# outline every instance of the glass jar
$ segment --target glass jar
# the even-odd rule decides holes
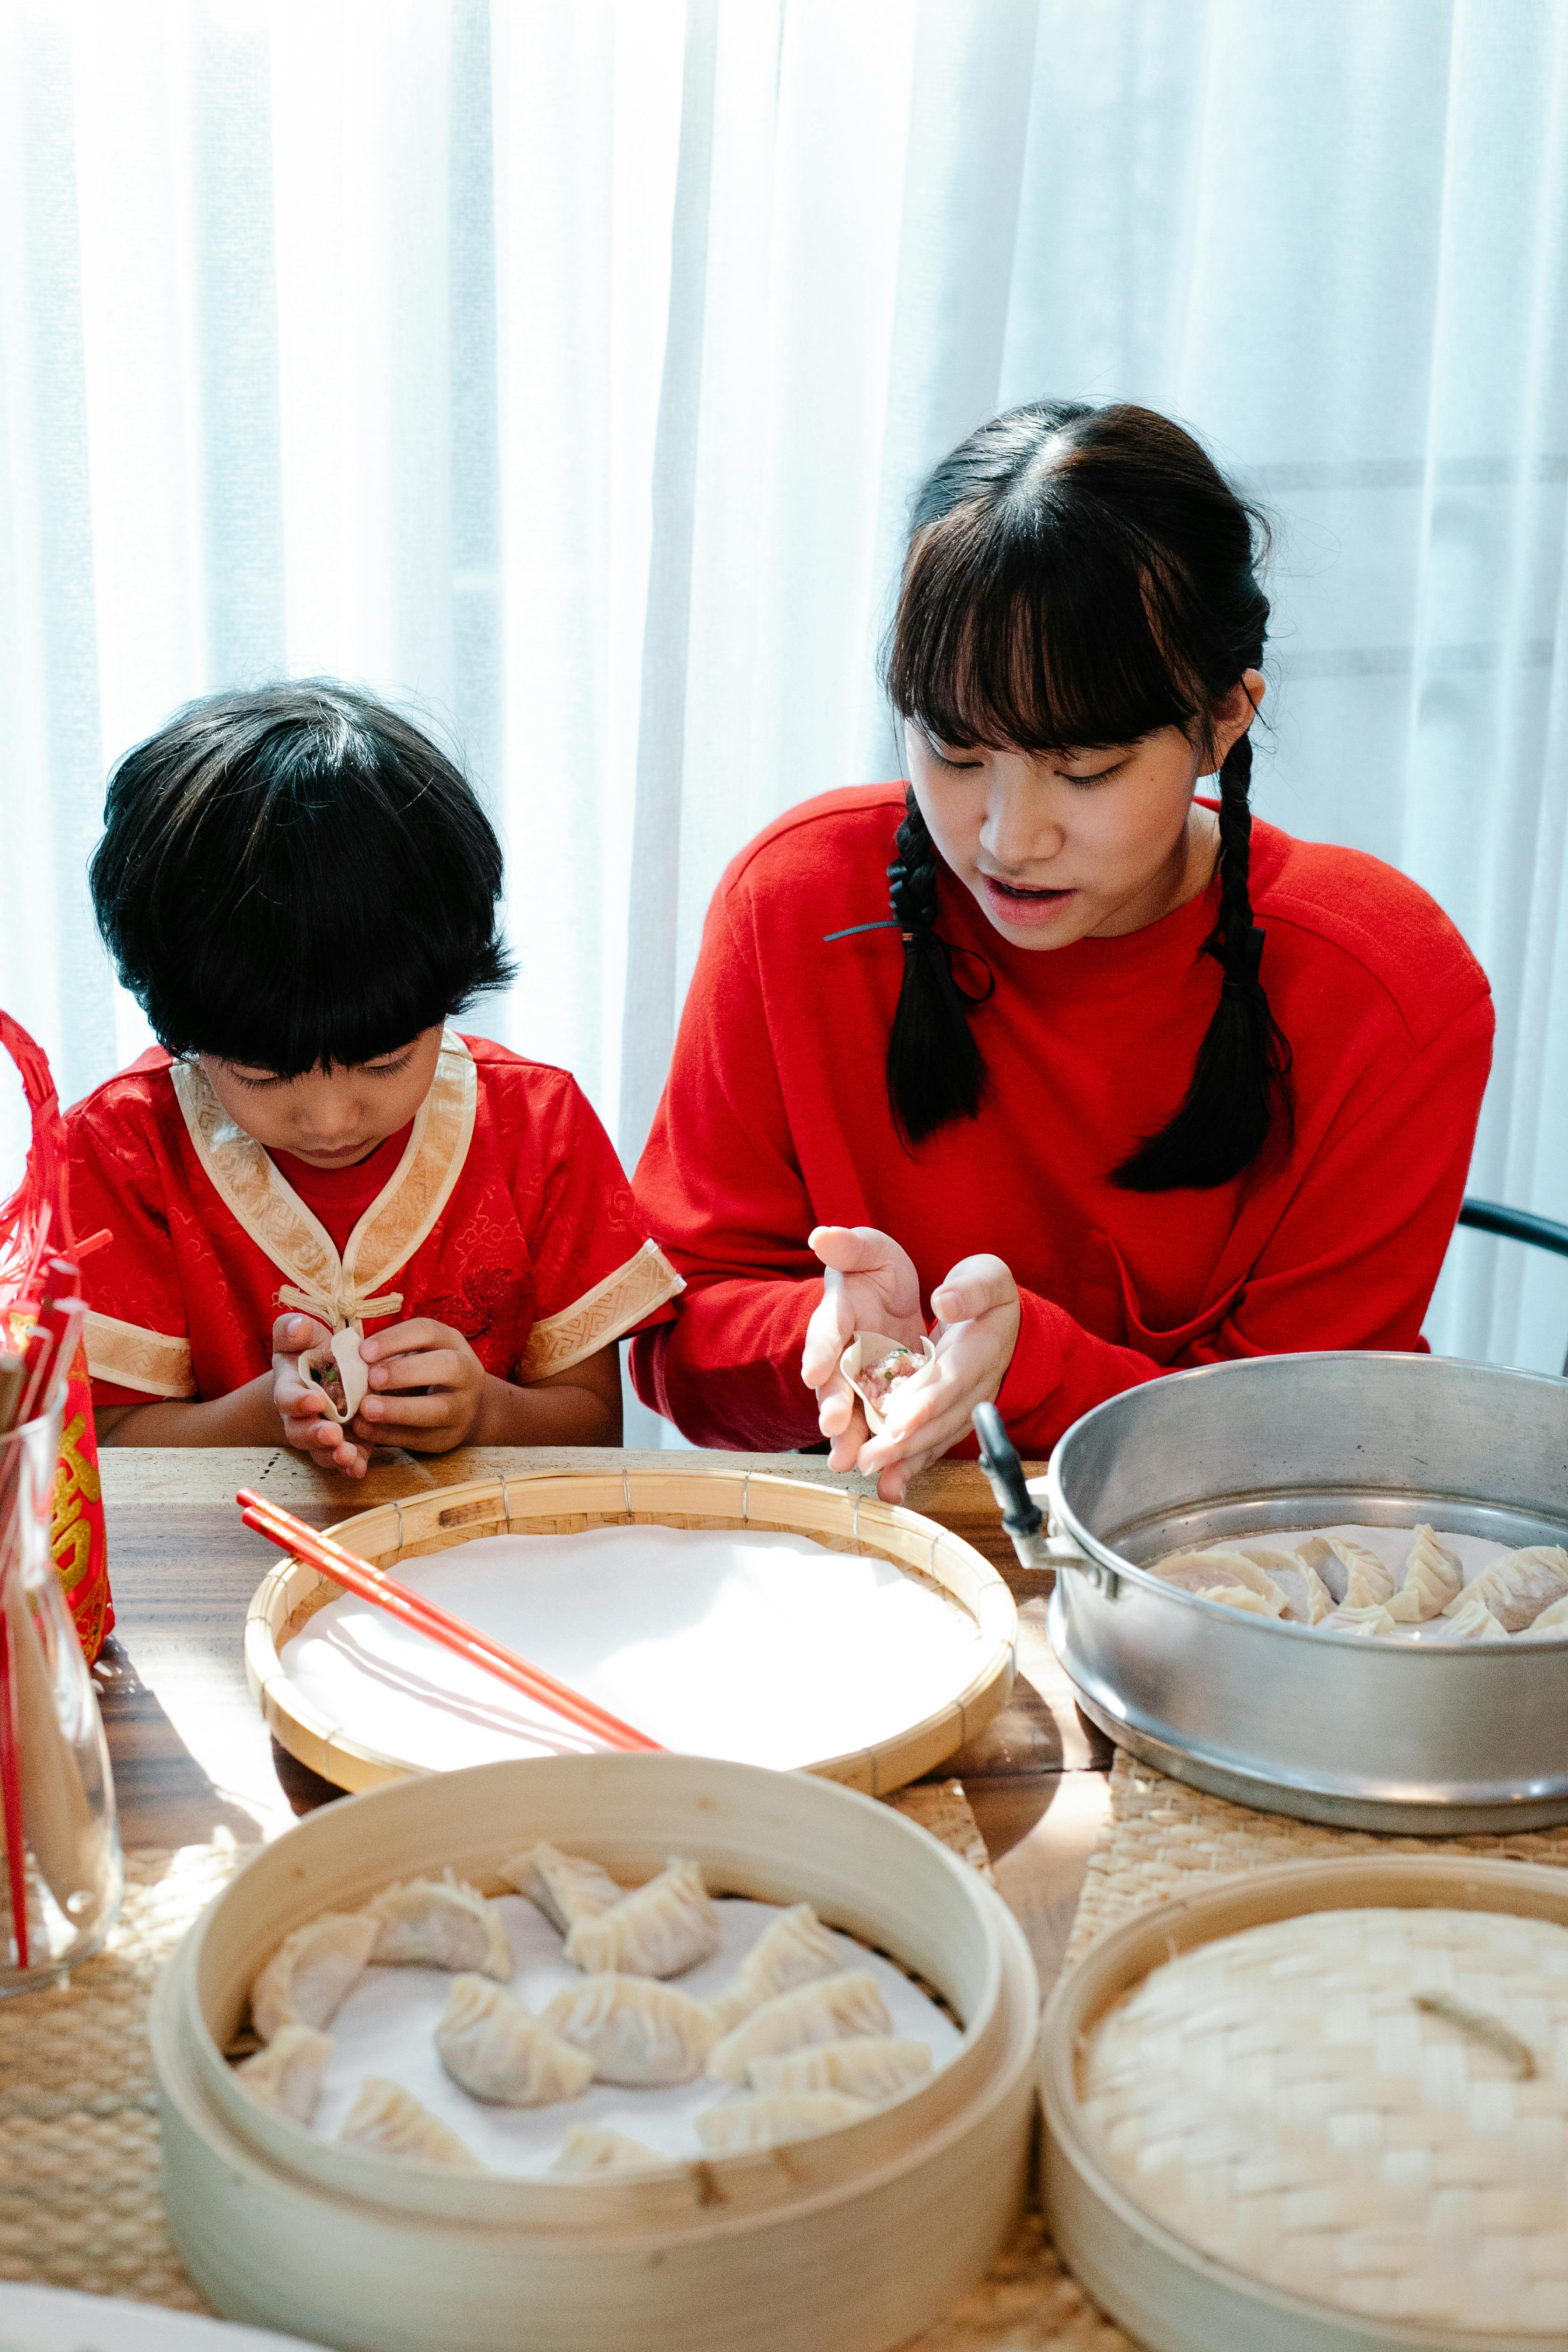
[[[5,1840],[0,1873],[0,1997],[50,1981],[99,1948],[115,1919],[122,1887],[122,1864],[107,1745],[92,1685],[50,1553],[52,1505],[60,1436],[60,1411],[0,1437],[0,1829]],[[25,1914],[25,1932],[18,1934],[17,1906]]]

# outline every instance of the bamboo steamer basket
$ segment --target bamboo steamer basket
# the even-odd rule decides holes
[[[1105,2160],[1079,2102],[1079,2055],[1097,2021],[1155,1969],[1200,1946],[1259,1926],[1311,1913],[1366,1907],[1478,1909],[1568,1924],[1568,1873],[1531,1864],[1442,1856],[1371,1856],[1291,1864],[1230,1880],[1212,1891],[1156,1905],[1097,1941],[1050,2000],[1042,2029],[1040,2069],[1045,2123],[1040,2157],[1042,2194],[1048,2230],[1064,2260],[1089,2294],[1148,2352],[1545,2352],[1568,2341],[1563,2330],[1485,2330],[1393,2319],[1296,2295],[1241,2272],[1165,2227],[1141,2205]]]
[[[563,1473],[471,1482],[376,1507],[332,1527],[333,1539],[379,1570],[479,1538],[504,1533],[561,1534],[626,1524],[802,1534],[826,1549],[879,1558],[940,1589],[971,1618],[982,1637],[978,1666],[967,1643],[955,1662],[953,1696],[940,1709],[873,1747],[812,1762],[811,1771],[874,1795],[886,1794],[927,1772],[975,1736],[1006,1702],[1016,1673],[1017,1627],[1015,1603],[1005,1583],[982,1554],[935,1522],[903,1507],[775,1474],[740,1471],[650,1472],[620,1468],[602,1473]],[[271,1732],[296,1759],[340,1787],[361,1791],[418,1769],[368,1744],[311,1706],[285,1670],[280,1653],[315,1612],[340,1596],[340,1589],[303,1562],[284,1559],[266,1575],[250,1601],[244,1635],[247,1679]]]
[[[696,1758],[607,1754],[497,1763],[402,1780],[319,1811],[262,1853],[203,1916],[169,1963],[153,1997],[152,2035],[163,2115],[164,2200],[173,2236],[198,2284],[223,2314],[358,2352],[426,2352],[437,2343],[480,2352],[880,2352],[920,2332],[973,2287],[1013,2228],[1027,2184],[1039,1991],[1026,1942],[1007,1909],[971,1868],[892,1810],[818,1778]],[[702,2160],[623,2180],[523,2179],[400,2162],[325,2141],[263,2112],[245,2096],[221,2053],[244,2015],[250,1981],[285,1935],[327,1908],[351,1908],[384,1885],[448,1864],[488,1892],[502,1891],[499,1862],[538,1837],[595,1858],[628,1883],[651,1877],[674,1850],[698,1859],[712,1889],[779,1902],[808,1899],[826,1920],[889,1955],[949,2004],[965,2031],[954,2060],[894,2105],[842,2130],[771,2151]]]

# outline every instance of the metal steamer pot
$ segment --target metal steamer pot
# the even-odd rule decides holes
[[[1568,1820],[1568,1637],[1449,1645],[1375,1639],[1270,1622],[1158,1582],[1143,1566],[1176,1548],[1339,1522],[1434,1527],[1510,1544],[1568,1542],[1568,1384],[1562,1380],[1419,1355],[1344,1352],[1237,1360],[1174,1374],[1110,1399],[1070,1427],[1031,1493],[1048,1506],[1047,1555],[1058,1571],[1047,1614],[1051,1643],[1088,1716],[1119,1744],[1171,1775],[1237,1802],[1338,1825],[1427,1835],[1527,1829]]]

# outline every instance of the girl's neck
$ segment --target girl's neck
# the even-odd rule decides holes
[[[1218,820],[1215,812],[1194,799],[1184,830],[1167,860],[1147,886],[1089,936],[1100,939],[1121,938],[1146,929],[1191,902],[1208,887],[1215,869],[1219,845]]]

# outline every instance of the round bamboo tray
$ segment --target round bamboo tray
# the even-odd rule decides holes
[[[1157,1905],[1096,1942],[1050,2000],[1043,2024],[1040,2068],[1045,2125],[1041,2148],[1042,2193],[1047,2225],[1060,2254],[1089,2294],[1150,2352],[1214,2352],[1217,2346],[1267,2346],[1269,2352],[1560,2352],[1568,2336],[1561,2327],[1542,2331],[1484,2330],[1392,2319],[1297,2295],[1245,2274],[1173,2231],[1142,2206],[1107,2163],[1079,2101],[1079,2057],[1098,2020],[1154,1969],[1201,1945],[1302,1914],[1369,1907],[1477,1909],[1568,1923],[1568,1873],[1527,1864],[1446,1856],[1373,1856],[1290,1864],[1225,1883],[1215,1890]],[[1334,2234],[1322,2232],[1323,2275],[1331,2276],[1340,2249]]]
[[[877,1557],[940,1589],[971,1618],[982,1636],[979,1665],[967,1641],[955,1659],[953,1695],[940,1709],[871,1747],[811,1762],[812,1772],[874,1795],[884,1795],[929,1771],[973,1737],[1006,1703],[1016,1671],[1016,1612],[1005,1582],[974,1548],[920,1514],[835,1488],[763,1472],[619,1471],[480,1480],[378,1507],[333,1527],[333,1539],[378,1570],[500,1533],[560,1534],[626,1524],[800,1534],[826,1549]],[[304,1563],[285,1558],[263,1580],[249,1602],[244,1639],[247,1678],[270,1731],[297,1759],[342,1788],[361,1791],[419,1769],[368,1744],[311,1706],[284,1670],[283,1647],[341,1590]]]
[[[486,2352],[879,2352],[917,2334],[973,2287],[1013,2227],[1027,2179],[1038,1993],[1026,1943],[1005,1906],[965,1864],[890,1810],[818,1779],[693,1758],[605,1755],[500,1763],[404,1780],[318,1812],[258,1857],[187,1936],[156,1989],[151,2029],[163,2110],[164,2200],[173,2234],[196,2282],[222,2313],[361,2352],[425,2352],[436,2343]],[[622,2180],[522,2179],[397,2162],[317,2138],[247,2100],[221,2053],[244,2015],[250,1981],[285,1934],[325,1909],[353,1907],[384,1885],[447,1864],[487,1891],[500,1891],[499,1862],[538,1837],[594,1856],[627,1882],[653,1875],[674,1849],[697,1858],[714,1891],[812,1903],[828,1922],[884,1950],[944,1999],[965,2030],[955,2059],[901,2100],[846,2129],[763,2153],[699,2161]]]

